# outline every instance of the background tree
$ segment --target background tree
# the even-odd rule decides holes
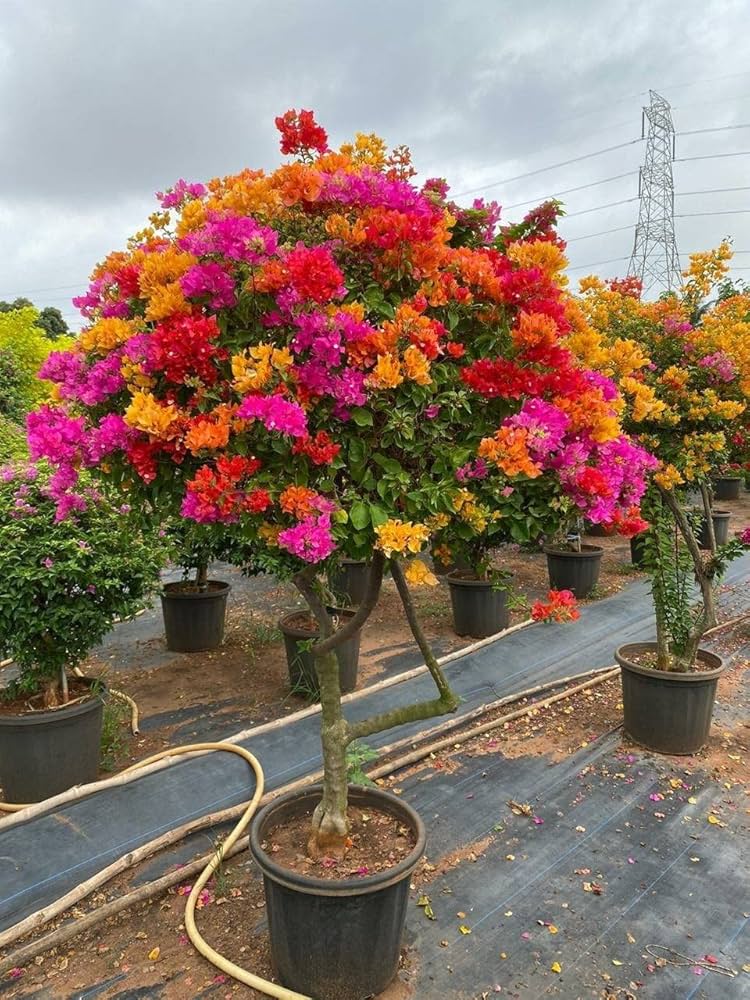
[[[55,341],[62,337],[70,335],[70,330],[59,309],[55,307],[47,306],[40,311],[36,325],[43,329],[48,339]]]

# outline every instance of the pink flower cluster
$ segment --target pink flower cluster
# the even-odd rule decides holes
[[[278,536],[278,542],[281,547],[306,562],[315,563],[324,560],[335,550],[336,546],[331,530],[331,518],[329,513],[305,516],[295,525],[280,532]]]
[[[273,229],[261,225],[253,218],[246,216],[228,215],[222,216],[217,213],[212,213],[203,227],[183,237],[180,243],[181,247],[198,256],[218,255],[227,259],[253,264],[259,264],[266,258],[277,253],[278,237]]]
[[[189,298],[207,299],[209,306],[213,309],[230,308],[236,304],[237,298],[235,288],[235,279],[226,269],[216,262],[208,261],[193,266],[180,278],[180,285],[185,296]]]
[[[718,351],[710,355],[705,356],[698,361],[698,365],[706,369],[710,369],[711,373],[724,382],[731,382],[737,377],[737,369],[733,361],[725,352]]]
[[[114,351],[89,367],[81,354],[70,352],[51,352],[41,367],[38,375],[57,384],[60,398],[80,402],[87,406],[95,406],[125,388],[125,381],[121,374],[122,351]]]
[[[258,419],[269,431],[277,431],[296,438],[304,437],[308,433],[307,420],[304,410],[298,403],[286,399],[279,395],[266,396],[256,395],[246,397],[236,412],[239,419]]]
[[[180,178],[174,185],[165,192],[157,192],[156,196],[163,208],[167,209],[179,207],[187,200],[201,198],[207,193],[207,189],[202,183],[189,183]]]

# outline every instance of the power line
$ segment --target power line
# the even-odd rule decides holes
[[[567,214],[565,218],[570,218],[622,205],[631,203],[639,200],[638,196],[613,202],[576,212]]]
[[[678,136],[682,136],[702,134],[708,133],[750,128],[750,124],[732,124],[734,125],[729,125],[678,132],[675,134]]]
[[[455,198],[464,197],[490,188],[499,186],[555,169],[575,163],[642,142],[644,138],[638,138],[608,147],[567,160],[518,175],[489,183],[454,195]]]
[[[709,154],[694,156],[675,158],[673,162],[684,162],[696,160],[701,160],[717,158],[725,158],[729,157],[750,155],[750,150],[746,151],[740,151],[725,153]]]
[[[597,267],[612,263],[620,262],[631,259],[629,256],[625,256],[602,261],[585,264],[566,268],[571,271]]]
[[[675,197],[691,196],[717,193],[732,192],[750,190],[750,186],[738,186],[736,187],[727,187],[716,189],[707,189],[695,191],[679,192],[675,192]]]
[[[588,234],[584,236],[574,237],[570,239],[566,239],[566,243],[570,243],[593,238],[618,232],[627,231],[632,231],[633,226],[624,226],[607,230],[592,234]]]
[[[596,181],[574,187],[549,194],[544,194],[534,198],[527,199],[521,202],[503,206],[506,211],[515,208],[520,207],[527,204],[538,203],[548,198],[556,198],[562,195],[576,192],[607,183],[616,180],[631,176],[636,176],[638,171],[633,170]]]
[[[750,209],[737,209],[735,210],[727,210],[708,212],[701,212],[680,214],[673,216],[676,218],[704,217],[710,216],[725,215],[746,214],[750,213]]]

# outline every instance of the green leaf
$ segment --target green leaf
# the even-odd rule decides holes
[[[354,423],[361,427],[373,426],[373,415],[369,410],[358,407],[351,410],[351,415]]]
[[[372,524],[375,528],[388,521],[389,517],[386,511],[380,506],[371,504],[369,508],[369,513]]]
[[[352,524],[357,530],[364,530],[370,523],[370,509],[366,504],[361,501],[356,501],[352,506],[349,512],[349,516]]]

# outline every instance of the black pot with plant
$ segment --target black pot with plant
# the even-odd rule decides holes
[[[341,558],[335,564],[328,573],[329,587],[338,605],[349,606],[356,606],[360,604],[365,595],[369,573],[369,564],[365,559],[360,560]]]
[[[183,569],[182,579],[165,584],[161,593],[161,601],[167,647],[170,651],[187,653],[211,650],[219,647],[223,641],[228,596],[231,589],[230,583],[208,578],[209,564],[220,556],[222,539],[213,526],[201,525],[182,519],[169,523],[168,534],[172,543],[176,561]]]
[[[19,673],[0,693],[0,784],[6,801],[32,802],[47,798],[72,786],[97,778],[105,685],[96,679],[82,677],[73,671],[118,620],[141,608],[156,587],[166,552],[156,532],[148,532],[122,509],[90,490],[77,495],[75,514],[57,519],[58,506],[45,469],[27,465],[4,470],[0,483],[0,646],[14,661]]]
[[[718,681],[724,668],[720,656],[699,647],[704,634],[717,624],[715,589],[729,561],[747,549],[738,538],[719,545],[712,528],[708,528],[709,556],[705,555],[699,544],[701,529],[713,524],[710,495],[707,485],[700,486],[705,508],[701,514],[686,513],[680,497],[672,490],[652,484],[642,505],[651,528],[642,535],[643,563],[650,577],[656,624],[656,642],[629,644],[618,649],[615,655],[621,667],[625,732],[634,740],[654,751],[671,754],[691,754],[699,750],[708,738]],[[693,580],[697,583],[701,598],[696,605],[692,587]]]
[[[287,613],[278,623],[284,639],[291,691],[312,700],[318,700],[321,694],[315,664],[314,644],[321,636],[319,625],[308,610],[298,610]],[[361,630],[357,630],[335,650],[339,666],[339,685],[342,694],[351,692],[356,688],[361,638]],[[327,609],[336,628],[340,627],[354,617],[354,610],[329,607]]]
[[[596,587],[599,579],[603,550],[602,546],[581,543],[580,531],[569,531],[563,535],[560,535],[544,547],[547,563],[550,586],[556,590],[570,590],[577,599],[589,597]]]

